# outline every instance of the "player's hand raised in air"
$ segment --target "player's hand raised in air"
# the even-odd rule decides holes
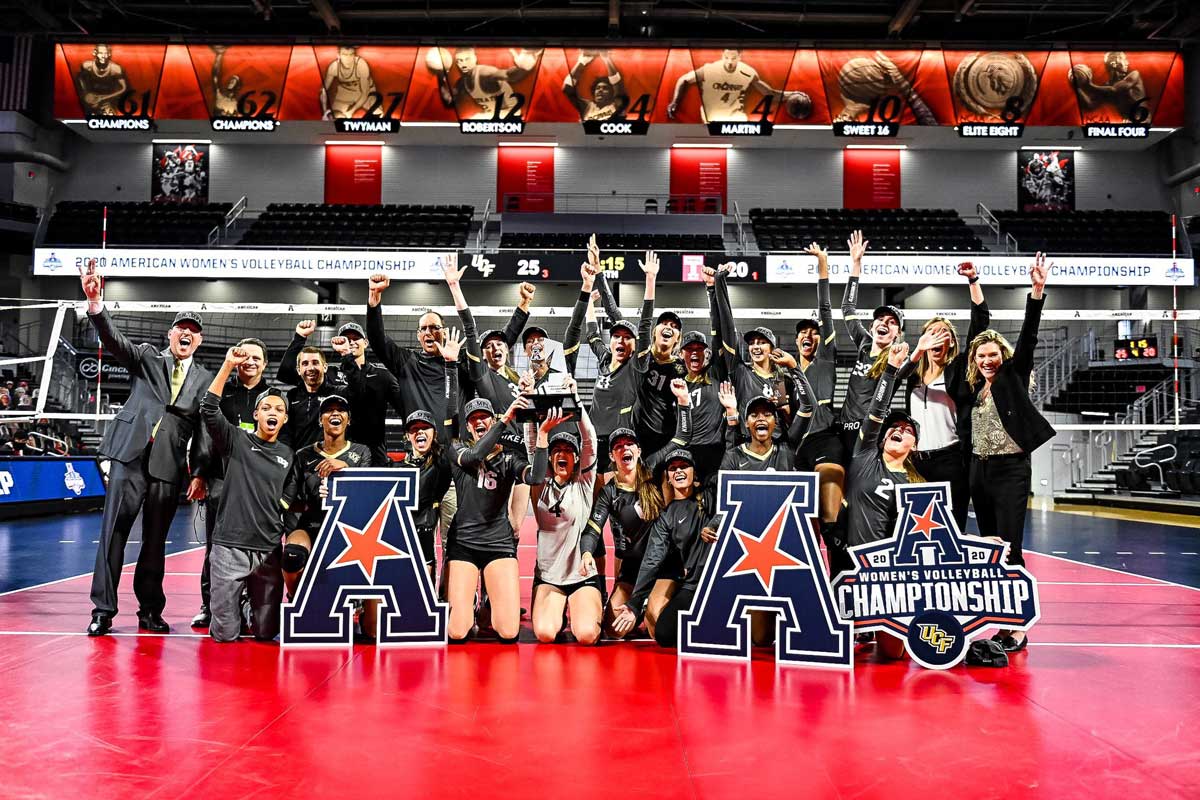
[[[369,291],[368,300],[368,306],[373,307],[378,306],[381,301],[383,292],[389,287],[391,282],[390,277],[382,273],[377,273],[369,276],[368,287]]]
[[[295,333],[304,338],[308,338],[317,329],[317,324],[315,320],[303,320],[295,326]]]
[[[893,344],[889,352],[888,362],[893,368],[899,369],[903,365],[909,354],[909,345],[905,342],[901,341]]]
[[[671,381],[670,386],[671,393],[675,398],[678,405],[683,406],[690,406],[690,393],[686,381],[681,378],[676,378]]]
[[[443,341],[434,343],[437,349],[446,362],[454,362],[458,361],[464,341],[464,336],[463,332],[456,328],[447,328]]]

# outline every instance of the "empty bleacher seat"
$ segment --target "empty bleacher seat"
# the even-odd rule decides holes
[[[63,201],[58,203],[47,227],[46,242],[56,244],[91,245],[101,244],[104,208],[108,209],[108,245],[205,245],[210,231],[221,224],[232,207],[232,203],[188,204],[163,204],[144,202]]]
[[[862,229],[869,240],[871,249],[876,251],[951,252],[986,251],[986,247],[968,227],[965,221],[953,209],[863,209],[755,208],[750,210],[749,215],[759,248],[764,251],[801,250],[815,241],[832,250],[843,250],[851,230]]]
[[[1111,253],[1153,255],[1164,255],[1171,252],[1171,225],[1169,213],[1161,211],[1119,211],[1115,210],[1023,212],[1012,210],[995,212],[1001,231],[1010,234],[1016,239],[1021,250],[1029,252],[1040,250],[1053,253]]]
[[[257,246],[335,246],[459,248],[466,246],[467,234],[474,209],[466,205],[417,205],[399,204],[369,205],[276,203],[269,205],[240,240],[242,244]]]

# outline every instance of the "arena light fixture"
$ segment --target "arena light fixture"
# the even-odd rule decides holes
[[[1084,148],[1080,146],[1062,146],[1051,143],[1043,145],[1020,146],[1021,151],[1043,151],[1047,150],[1068,151],[1080,151]]]
[[[152,144],[212,144],[212,139],[152,139]]]
[[[325,140],[323,144],[327,145],[380,146],[386,145],[386,142],[379,140]]]
[[[824,131],[833,130],[833,125],[817,125],[795,124],[776,124],[772,127],[776,130],[801,130]]]
[[[733,145],[730,143],[673,143],[670,147],[680,149],[732,149]]]
[[[65,124],[70,125],[73,124],[87,124],[88,120],[86,119],[64,119],[59,121]]]
[[[500,141],[497,146],[504,147],[543,147],[556,148],[558,142],[536,141]]]
[[[459,127],[459,122],[431,121],[401,121],[400,124],[403,127]]]
[[[904,150],[908,149],[908,145],[904,144],[846,144],[845,149],[887,150]]]
[[[1151,127],[1150,130],[1152,132],[1173,132],[1179,129],[1175,127]]]

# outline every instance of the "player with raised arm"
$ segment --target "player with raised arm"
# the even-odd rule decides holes
[[[579,54],[576,63],[564,79],[562,92],[577,110],[581,121],[603,120],[622,118],[630,100],[625,88],[620,71],[616,66],[608,50],[595,51],[583,49]],[[586,98],[579,93],[579,82],[584,71],[595,58],[601,58],[607,68],[607,75],[594,77],[590,86],[590,98]]]
[[[652,451],[661,448],[669,438],[669,432],[674,426],[674,404],[671,382],[686,377],[687,371],[678,354],[682,326],[680,317],[672,311],[663,311],[656,318],[652,331],[647,336],[644,326],[639,326],[638,350],[634,365],[641,378],[637,381],[637,400],[634,416],[634,427],[646,448]],[[653,313],[656,280],[660,269],[660,262],[656,253],[647,250],[645,260],[639,260],[639,265],[646,275],[645,310]]]
[[[231,372],[248,357],[244,349],[235,347],[229,350],[199,409],[212,440],[214,453],[226,461],[226,482],[220,503],[211,557],[211,620],[208,633],[218,642],[236,641],[242,629],[241,597],[245,588],[249,595],[253,636],[260,640],[271,640],[278,634],[284,587],[282,571],[284,516],[289,501],[286,490],[294,458],[293,450],[279,440],[287,417],[287,401],[281,389],[269,388],[260,393],[254,407],[255,431],[245,431],[229,422],[220,411],[219,403]]]
[[[580,644],[594,644],[600,637],[605,591],[603,575],[598,572],[593,559],[590,569],[583,563],[581,537],[588,524],[592,504],[595,467],[596,436],[585,410],[580,412],[577,436],[564,430],[552,431],[573,417],[555,409],[537,426],[536,447],[548,450],[549,474],[538,476],[539,482],[532,485],[532,496],[538,530],[532,613],[533,628],[538,640],[545,643],[554,642],[562,627],[564,610],[569,610],[571,632]],[[577,388],[572,378],[567,385],[574,394]]]
[[[516,556],[517,534],[508,517],[508,499],[514,482],[532,484],[546,472],[547,456],[545,448],[538,448],[532,465],[523,453],[509,452],[499,445],[500,435],[519,410],[529,407],[530,399],[519,395],[498,420],[487,399],[477,397],[465,406],[470,445],[456,441],[452,446],[452,473],[459,503],[450,531],[447,553],[447,592],[450,605],[448,632],[451,642],[462,642],[469,636],[474,623],[474,601],[481,576],[491,608],[491,624],[501,641],[516,644],[520,619],[519,572]]]

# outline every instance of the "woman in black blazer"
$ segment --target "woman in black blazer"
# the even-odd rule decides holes
[[[899,380],[907,378],[906,409],[920,424],[923,439],[913,454],[913,461],[922,478],[928,481],[946,481],[950,483],[953,513],[960,530],[965,530],[970,499],[968,474],[969,458],[969,438],[963,437],[963,419],[970,411],[972,395],[966,381],[968,355],[960,343],[957,330],[949,319],[934,316],[922,327],[922,333],[942,334],[943,343],[929,350],[915,349],[911,360],[900,373]],[[969,261],[958,265],[958,273],[968,279],[972,306],[967,341],[971,341],[989,326],[990,316],[976,269]]]
[[[1031,453],[1056,435],[1054,430],[1030,400],[1030,382],[1048,272],[1044,254],[1038,252],[1030,271],[1032,290],[1027,300],[1025,316],[1015,350],[997,331],[987,330],[972,339],[967,364],[967,383],[971,391],[971,403],[964,419],[965,439],[971,449],[970,470],[970,489],[981,536],[998,537],[1010,544],[1008,563],[1024,565],[1022,546],[1027,507],[1031,486]],[[1002,633],[997,636],[1007,651],[1021,650],[1027,645],[1024,633]]]

